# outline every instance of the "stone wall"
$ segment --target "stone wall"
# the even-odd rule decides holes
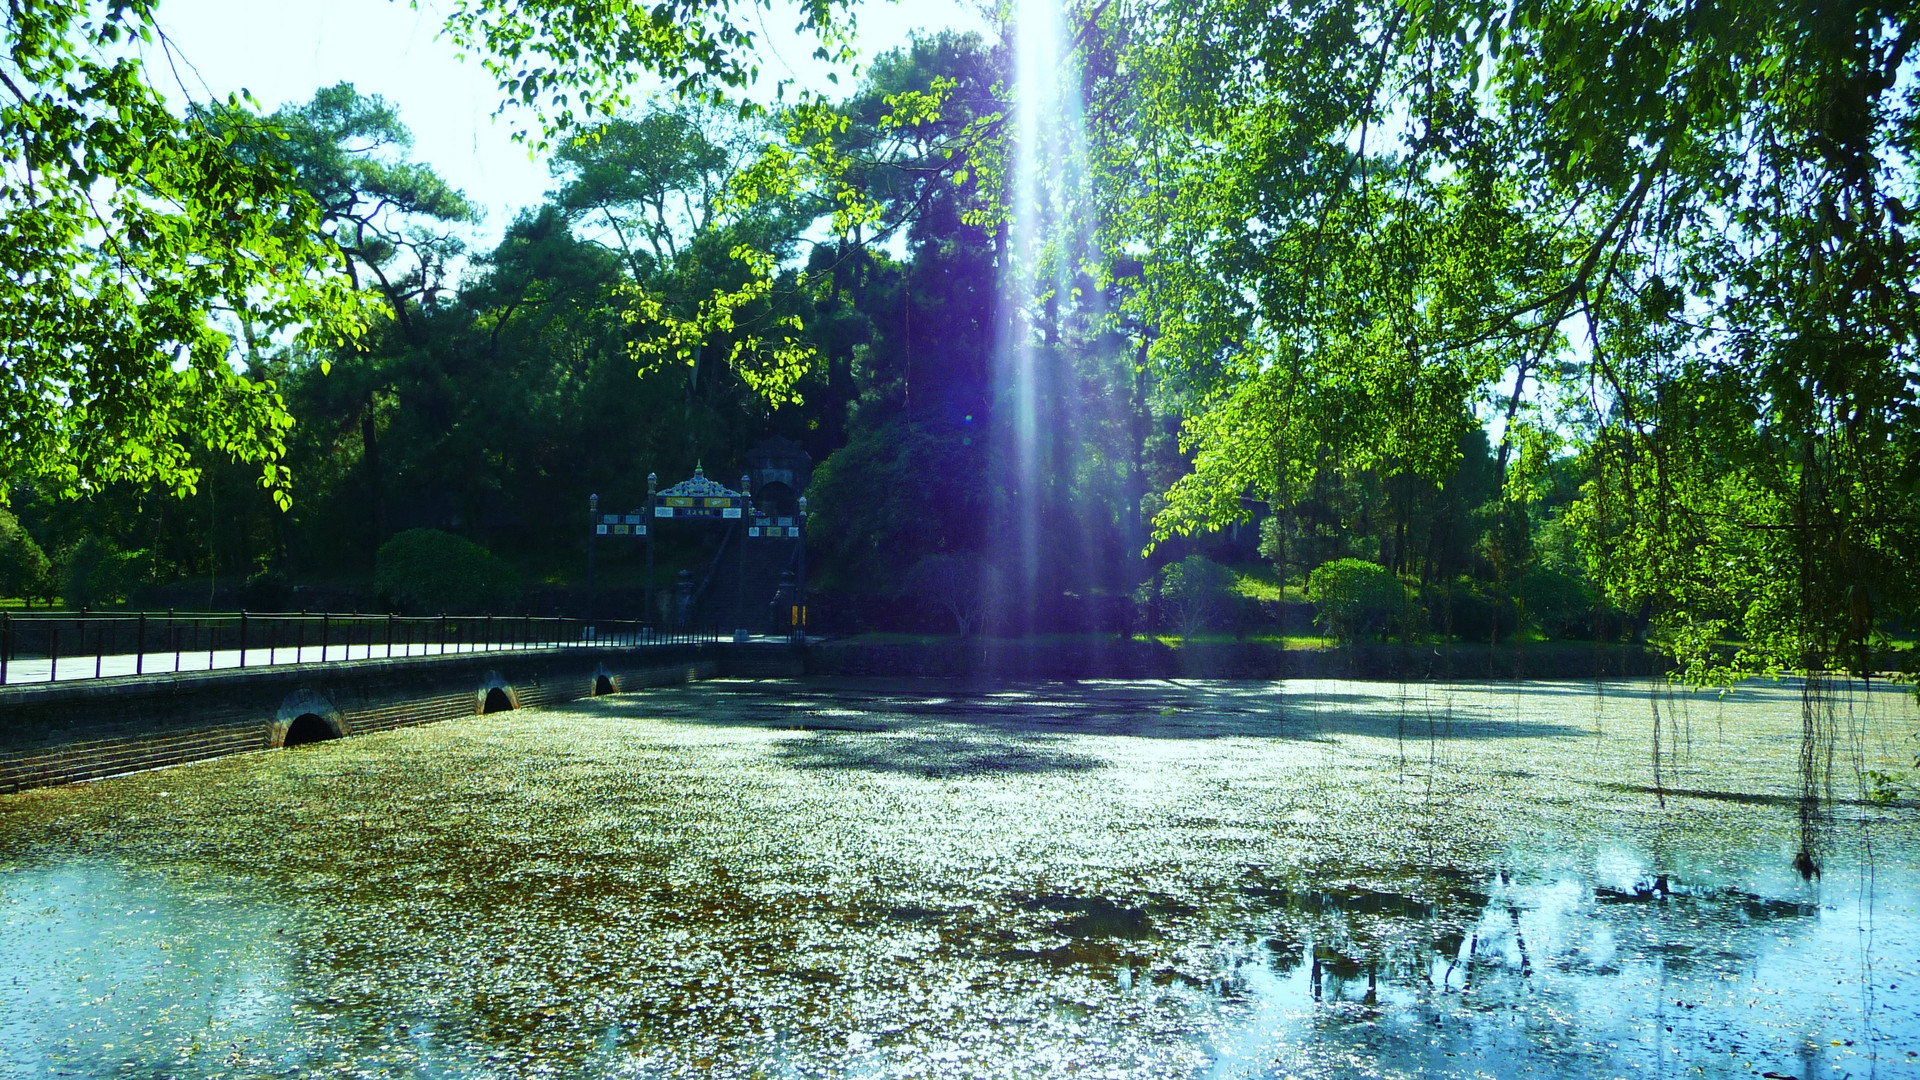
[[[1324,678],[1454,680],[1531,678],[1554,679],[1642,676],[1666,671],[1663,659],[1638,647],[1576,643],[1427,646],[1372,644],[1336,649],[1287,649],[1273,643],[1235,642],[1173,647],[1158,641],[1088,638],[1048,641],[946,639],[908,642],[837,641],[814,644],[805,651],[805,673],[820,676],[949,677],[994,677],[1023,679],[1168,678],[1257,679]]]
[[[688,645],[609,651],[544,650],[185,673],[0,688],[0,794],[282,745],[292,724],[302,716],[316,716],[332,735],[352,736],[484,712],[489,691],[498,689],[513,708],[553,704],[602,692],[620,692],[711,677],[721,673],[722,646]]]

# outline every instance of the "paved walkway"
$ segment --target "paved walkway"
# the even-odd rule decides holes
[[[3,685],[13,685],[136,675],[340,662],[391,658],[420,657],[485,652],[510,652],[567,647],[590,647],[578,642],[542,642],[506,645],[397,643],[390,648],[384,643],[340,645],[247,649],[243,664],[241,650],[232,649],[69,656],[53,661],[43,658],[10,660]]]
[[[249,648],[242,663],[241,650],[233,649],[67,656],[54,661],[43,658],[17,658],[8,662],[1,685],[23,685],[129,676],[246,668],[282,667],[293,665],[483,653],[565,649],[619,649],[685,643],[681,640],[662,640],[650,643],[561,641],[494,644],[383,643],[299,647]],[[785,644],[784,636],[752,635],[746,641],[753,644]]]

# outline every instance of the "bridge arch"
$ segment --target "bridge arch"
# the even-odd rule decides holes
[[[340,738],[350,733],[340,713],[328,697],[314,691],[302,689],[289,694],[283,700],[267,731],[269,748],[283,748]]]
[[[604,663],[597,666],[592,676],[592,684],[590,696],[600,696],[613,694],[619,692],[617,676]]]
[[[475,693],[475,710],[479,715],[513,710],[519,707],[516,689],[495,671],[489,671],[483,678]]]
[[[283,748],[291,747],[340,738],[339,730],[316,713],[304,713],[297,717],[290,723],[282,741]]]

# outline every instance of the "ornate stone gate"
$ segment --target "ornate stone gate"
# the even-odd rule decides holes
[[[657,473],[649,473],[646,507],[618,514],[600,512],[597,494],[591,497],[588,548],[588,618],[594,618],[595,548],[600,539],[641,541],[646,547],[646,607],[649,620],[659,614],[654,593],[654,542],[659,528],[670,523],[724,528],[719,550],[703,581],[694,582],[691,570],[682,570],[676,583],[669,620],[679,629],[693,622],[695,605],[714,597],[705,615],[714,619],[731,617],[736,637],[743,638],[757,621],[753,597],[764,591],[772,601],[777,627],[794,636],[804,635],[806,624],[804,534],[806,497],[798,497],[797,507],[770,506],[762,513],[748,494],[752,479],[744,475],[737,491],[706,477],[698,464],[693,477],[659,490]],[[790,552],[793,570],[781,569],[778,583],[763,582],[770,559]],[[730,605],[715,594],[713,587],[727,569],[732,574]]]

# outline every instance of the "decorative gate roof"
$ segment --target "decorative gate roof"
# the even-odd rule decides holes
[[[659,491],[659,497],[724,498],[743,498],[742,493],[728,488],[704,476],[703,468],[697,464],[694,477]]]

